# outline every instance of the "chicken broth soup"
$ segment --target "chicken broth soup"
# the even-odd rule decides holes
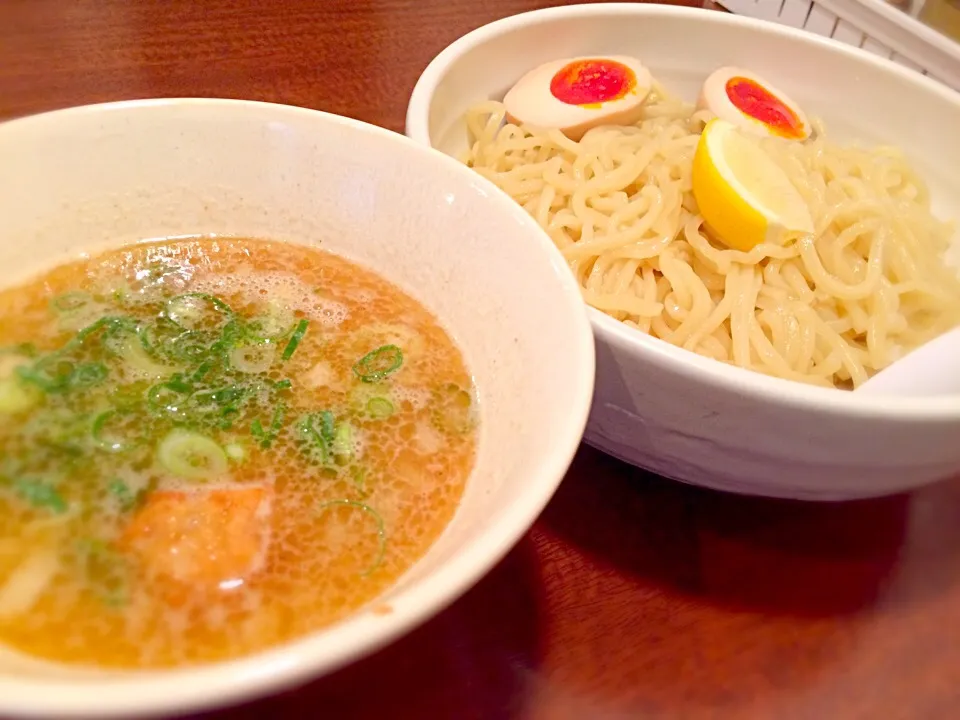
[[[422,556],[453,516],[475,459],[476,419],[470,374],[457,347],[426,308],[377,275],[329,253],[297,245],[257,240],[203,238],[136,245],[66,265],[0,295],[0,643],[51,660],[127,668],[160,667],[230,658],[281,643],[330,624],[376,597]]]

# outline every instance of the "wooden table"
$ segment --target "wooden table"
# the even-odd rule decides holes
[[[583,718],[866,719],[882,720],[960,718],[960,483],[946,483],[912,495],[849,504],[815,505],[735,497],[690,488],[645,474],[583,447],[553,503],[509,557],[452,608],[382,653],[300,690],[208,716],[217,720],[268,718]],[[140,97],[183,95],[249,98],[321,108],[402,131],[406,99],[419,73],[434,54],[459,35],[492,19],[551,3],[530,0],[0,0],[0,118],[84,103]]]

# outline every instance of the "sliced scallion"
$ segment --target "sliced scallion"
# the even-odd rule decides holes
[[[290,359],[296,351],[307,331],[309,324],[308,319],[301,319],[298,323],[282,354],[282,359],[284,362]]]
[[[403,362],[403,355],[401,350],[398,346],[390,344],[382,346],[366,354],[353,367],[354,374],[362,381],[369,383],[378,382],[399,369]]]
[[[210,325],[217,327],[221,326],[234,318],[235,314],[231,307],[215,296],[205,293],[194,292],[179,295],[167,301],[165,309],[165,317],[180,326],[188,330],[197,330]]]
[[[186,392],[182,392],[180,387],[172,381],[151,386],[147,392],[147,405],[150,411],[158,415],[177,415],[181,413],[188,398],[189,386]]]
[[[16,373],[24,380],[49,393],[59,393],[91,387],[102,383],[109,374],[105,364],[95,362],[75,363],[57,354],[53,354],[41,359],[31,366],[22,366],[17,368]]]
[[[11,415],[20,413],[30,409],[39,402],[41,396],[38,390],[34,387],[25,383],[20,377],[15,375],[0,381],[0,415]]]
[[[251,424],[251,434],[258,440],[261,447],[265,449],[270,447],[282,428],[286,410],[286,403],[280,402],[275,408],[270,425],[265,429],[259,419],[255,419]]]
[[[100,384],[108,377],[108,368],[102,363],[94,362],[79,363],[75,367],[69,382],[71,389],[78,389],[90,387]]]
[[[339,461],[344,462],[352,457],[354,449],[354,432],[352,426],[346,423],[341,423],[336,428],[331,444],[331,452]]]
[[[247,452],[245,446],[239,442],[231,442],[224,446],[224,452],[230,460],[237,462],[243,462],[246,458]]]
[[[121,345],[120,354],[128,366],[141,373],[155,379],[166,377],[177,371],[178,368],[156,362],[144,348],[136,336],[131,334],[126,337]]]
[[[384,397],[377,396],[369,399],[366,406],[367,413],[374,419],[384,419],[393,415],[395,411],[395,407],[391,401]]]
[[[115,478],[109,482],[107,488],[108,492],[116,499],[121,509],[125,512],[133,508],[137,501],[137,496],[123,480],[119,478]]]
[[[207,436],[181,429],[173,429],[160,443],[157,450],[157,458],[162,467],[177,477],[193,480],[205,480],[221,475],[227,471],[228,467],[227,457],[220,445]]]
[[[18,496],[25,500],[35,507],[49,509],[58,514],[64,513],[68,508],[68,503],[54,486],[40,480],[22,478],[14,481],[14,488]]]
[[[98,447],[108,452],[115,453],[123,452],[132,448],[132,443],[126,442],[115,437],[110,436],[106,429],[109,423],[117,418],[118,414],[116,410],[108,410],[97,415],[93,422],[92,431],[92,435]]]
[[[242,345],[232,348],[228,354],[230,365],[238,371],[251,374],[262,373],[268,371],[275,361],[276,347],[273,343],[259,343],[261,344]]]
[[[256,336],[262,339],[279,340],[288,335],[297,322],[293,313],[275,301],[270,301],[267,313],[263,316],[255,319],[249,325],[251,332]]]
[[[66,293],[55,298],[51,301],[51,305],[57,312],[73,312],[82,309],[92,302],[91,296],[85,292],[78,291]]]
[[[351,467],[351,477],[358,493],[361,499],[365,498],[370,494],[366,486],[366,479],[367,473],[365,469],[358,466]]]
[[[335,415],[329,411],[320,412],[306,415],[298,422],[297,427],[300,438],[310,448],[319,452],[322,462],[327,463],[332,460],[332,451],[331,446],[334,440],[336,433]]]

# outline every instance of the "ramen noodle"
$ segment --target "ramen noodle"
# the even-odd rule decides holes
[[[812,138],[802,142],[773,137],[756,140],[786,173],[809,206],[816,232],[781,246],[765,243],[745,252],[723,247],[705,228],[691,190],[692,161],[700,134],[712,114],[675,98],[655,82],[639,121],[629,126],[596,126],[575,142],[558,131],[505,123],[502,103],[485,101],[470,109],[466,119],[471,145],[463,160],[518,201],[548,233],[570,265],[588,304],[636,329],[701,355],[778,377],[829,387],[854,388],[906,352],[960,322],[960,280],[942,260],[954,228],[931,214],[929,189],[896,149],[844,147],[831,143],[822,125],[815,124]]]

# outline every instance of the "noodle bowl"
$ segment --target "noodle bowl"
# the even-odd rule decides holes
[[[536,218],[564,255],[578,281],[587,303],[632,327],[673,344],[721,361],[782,378],[831,387],[853,388],[909,350],[960,323],[960,279],[942,261],[954,229],[931,214],[928,188],[896,149],[840,147],[829,142],[824,128],[816,124],[814,137],[802,143],[767,137],[761,142],[809,204],[816,232],[782,246],[761,244],[746,252],[725,248],[713,240],[698,211],[691,189],[692,161],[701,130],[712,115],[673,97],[658,84],[647,100],[643,117],[636,125],[596,127],[576,143],[557,131],[505,124],[503,104],[487,100],[471,108],[466,117],[471,145],[464,162],[497,184]]]

